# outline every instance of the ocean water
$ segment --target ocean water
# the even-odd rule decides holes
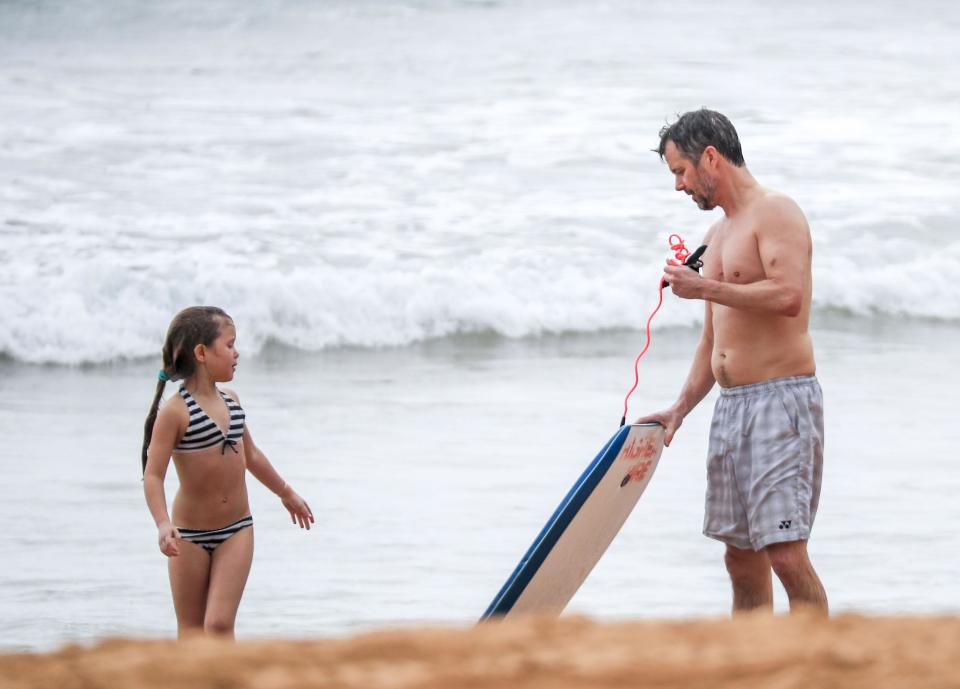
[[[260,445],[315,509],[317,529],[299,534],[269,493],[251,486],[258,550],[237,626],[241,636],[336,634],[393,624],[470,623],[480,614],[570,484],[615,428],[671,232],[695,245],[713,219],[673,190],[671,178],[654,153],[659,128],[678,113],[704,104],[727,113],[738,127],[749,167],[763,183],[793,195],[808,215],[814,237],[814,338],[827,404],[827,464],[822,505],[811,549],[836,611],[957,613],[956,506],[956,353],[960,340],[960,207],[960,92],[957,6],[949,2],[875,3],[870,9],[817,1],[789,8],[755,2],[687,3],[488,1],[202,3],[53,1],[0,3],[0,524],[0,649],[38,649],[114,635],[168,636],[174,625],[162,558],[140,490],[137,452],[162,338],[171,315],[189,303],[215,303],[235,316],[243,358],[236,382]],[[723,615],[729,599],[718,546],[699,535],[710,397],[690,416],[631,520],[570,608],[599,618]],[[702,306],[667,297],[632,405],[636,415],[672,402],[693,352]]]

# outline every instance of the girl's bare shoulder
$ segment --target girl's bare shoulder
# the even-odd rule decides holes
[[[172,423],[178,426],[188,424],[189,414],[184,400],[178,393],[163,401],[160,406],[157,415],[157,422]]]

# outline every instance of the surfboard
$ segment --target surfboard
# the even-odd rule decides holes
[[[663,427],[656,423],[625,425],[612,436],[574,484],[481,617],[481,621],[489,618],[528,613],[551,613],[559,615],[585,580],[619,531],[647,486],[656,468],[663,449]]]

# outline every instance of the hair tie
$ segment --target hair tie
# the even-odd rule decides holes
[[[170,380],[170,378],[166,371],[161,369],[158,374],[158,380],[164,382],[166,382]]]

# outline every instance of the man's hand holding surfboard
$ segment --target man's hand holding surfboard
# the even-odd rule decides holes
[[[672,407],[667,409],[650,414],[637,419],[633,424],[657,423],[664,427],[664,446],[668,448],[675,433],[683,423],[684,415]]]

